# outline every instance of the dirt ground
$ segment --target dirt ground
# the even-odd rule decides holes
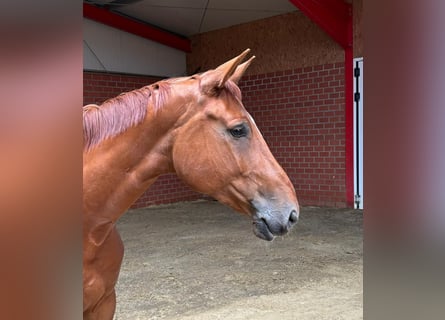
[[[362,265],[363,261],[362,240],[362,211],[347,209],[332,209],[308,207],[301,208],[300,221],[290,234],[268,242],[255,238],[249,219],[214,201],[199,201],[131,210],[117,224],[125,245],[125,255],[117,288],[118,299],[115,320],[153,319],[184,320],[247,319],[251,320],[362,319]]]

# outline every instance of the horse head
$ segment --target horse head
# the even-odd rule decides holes
[[[175,130],[175,136],[172,148],[172,157],[174,169],[182,180],[196,190],[209,195],[238,211],[252,217],[255,236],[270,241],[276,236],[286,234],[299,218],[299,206],[294,188],[289,178],[272,154],[253,119],[243,106],[240,91],[237,84],[254,57],[240,64],[250,50],[246,50],[242,54],[212,70],[188,78],[187,83],[193,87],[187,94],[193,96]]]

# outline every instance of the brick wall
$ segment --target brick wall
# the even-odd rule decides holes
[[[123,92],[133,90],[155,82],[162,79],[158,77],[142,76],[113,73],[108,73],[88,71],[84,71],[83,76],[84,105],[92,103],[100,104],[107,99],[118,95]]]
[[[335,207],[346,207],[345,177],[344,67],[343,63],[336,63],[247,76],[240,82],[244,105],[254,118],[275,156],[288,174],[294,185],[301,205],[309,205]],[[124,91],[135,89],[159,80],[159,78],[90,72],[84,72],[84,103],[99,103]],[[173,173],[159,178],[143,196],[132,207],[143,207],[155,204],[194,200],[204,197],[185,186]]]
[[[345,180],[345,170],[344,67],[343,63],[335,63],[249,76],[244,77],[240,83],[244,105],[252,115],[270,147],[272,152],[288,174],[294,185],[301,205],[310,205],[334,207],[346,207]]]
[[[99,104],[111,97],[113,97],[123,92],[133,90],[155,82],[162,79],[158,77],[142,76],[84,71],[84,105],[91,103],[95,103]],[[175,174],[167,174],[159,178],[139,199],[131,208],[145,207],[150,205],[176,202],[181,201],[190,201],[202,198],[202,195],[195,192],[185,185],[177,178]]]

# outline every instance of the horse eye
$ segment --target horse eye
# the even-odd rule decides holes
[[[248,132],[248,130],[246,126],[244,125],[239,125],[233,128],[229,129],[230,134],[234,137],[237,138],[239,138],[247,136]]]

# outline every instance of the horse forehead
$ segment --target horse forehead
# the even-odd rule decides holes
[[[247,112],[248,118],[252,125],[254,127],[261,137],[263,137],[263,136],[261,132],[257,126],[255,121],[254,118],[250,115],[251,114]]]
[[[211,107],[216,108],[218,114],[222,116],[228,116],[231,118],[251,118],[250,116],[244,107],[241,101],[235,97],[228,95],[223,96],[225,97],[221,96],[216,99],[219,103],[215,103],[215,100],[208,100],[207,105]]]
[[[247,113],[242,102],[241,97],[234,93],[233,90],[228,90],[230,89],[225,88],[218,97],[227,107],[228,108],[230,108],[234,110],[239,110],[243,112],[243,113]]]
[[[256,127],[257,127],[256,123],[254,119],[250,114],[250,113],[247,112],[247,115],[250,122]]]

